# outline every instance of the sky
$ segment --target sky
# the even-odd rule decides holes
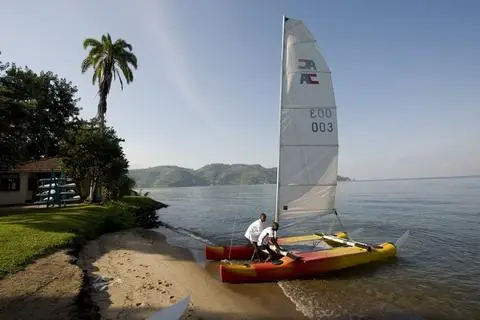
[[[258,164],[268,167],[276,166],[278,157],[278,121],[282,14],[302,20],[314,35],[331,70],[337,107],[339,135],[339,174],[361,179],[480,174],[480,38],[479,1],[421,1],[339,0],[335,1],[223,0],[54,1],[3,0],[0,27],[0,60],[27,66],[38,72],[50,70],[78,85],[82,118],[95,117],[98,99],[91,72],[81,74],[80,65],[87,52],[81,45],[86,37],[99,38],[108,31],[113,39],[122,38],[131,43],[138,60],[134,82],[120,90],[120,85],[115,83],[108,98],[107,121],[126,142],[122,145],[133,169],[159,165],[176,165],[196,169],[211,162]]]

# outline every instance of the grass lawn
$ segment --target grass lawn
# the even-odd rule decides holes
[[[76,240],[86,240],[95,238],[106,232],[110,232],[126,228],[136,227],[136,219],[135,210],[147,207],[154,207],[159,203],[147,197],[131,196],[124,198],[120,201],[106,205],[90,205],[59,208],[32,208],[19,211],[15,210],[9,215],[0,216],[0,277],[10,272],[17,271],[40,256],[54,251],[59,248],[66,247]]]

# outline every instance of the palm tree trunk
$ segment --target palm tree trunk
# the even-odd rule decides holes
[[[107,103],[105,94],[102,94],[102,92],[100,92],[100,101],[98,105],[98,113],[97,117],[98,117],[100,124],[99,122],[100,131],[102,135],[105,133],[105,129],[106,125],[105,120],[106,107]],[[102,197],[102,183],[100,179],[97,184],[97,194],[101,199]]]
[[[90,203],[92,203],[94,199],[94,191],[97,186],[96,182],[94,178],[92,178],[89,185],[89,193],[88,198],[87,198]]]
[[[100,123],[99,124],[102,135],[105,131],[105,122],[106,104],[107,106],[106,97],[101,96],[100,101],[98,105],[97,116],[99,120]]]

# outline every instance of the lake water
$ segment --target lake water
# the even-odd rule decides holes
[[[311,280],[282,281],[278,284],[299,310],[314,320],[345,314],[373,312],[386,306],[390,310],[397,309],[429,319],[480,319],[480,178],[459,178],[453,179],[338,183],[337,206],[345,230],[349,232],[356,230],[354,240],[372,242],[395,241],[409,229],[409,237],[399,250],[397,259],[392,262],[350,269],[331,276],[324,276]],[[256,185],[252,186],[224,186],[154,189],[147,190],[153,198],[172,206],[159,211],[161,220],[177,228],[184,236],[178,238],[179,243],[201,254],[205,242],[220,244],[238,243],[249,223],[258,217],[259,211],[265,211],[271,222],[275,196],[275,185]],[[329,230],[334,219],[332,215],[312,221],[305,221],[294,227],[285,230],[283,234],[298,234]],[[338,224],[331,230],[340,231]]]

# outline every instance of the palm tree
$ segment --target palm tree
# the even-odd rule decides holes
[[[91,47],[86,58],[82,61],[81,68],[83,74],[91,67],[93,71],[92,83],[95,85],[98,80],[99,91],[98,92],[100,99],[98,105],[97,117],[100,119],[100,126],[103,132],[105,124],[105,115],[107,107],[107,97],[110,91],[112,81],[118,79],[123,91],[123,86],[122,73],[128,85],[133,79],[133,73],[130,65],[137,69],[137,58],[132,52],[132,45],[120,38],[113,42],[109,33],[102,35],[101,41],[91,38],[84,39],[83,45],[84,49]]]

